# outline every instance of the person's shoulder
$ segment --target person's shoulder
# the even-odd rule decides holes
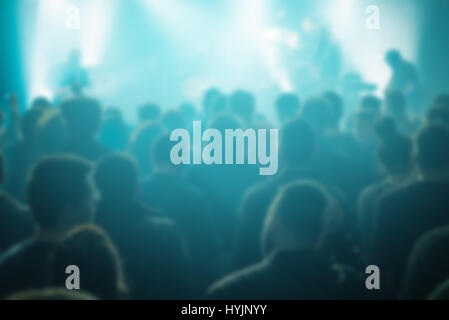
[[[4,253],[0,258],[0,273],[5,269],[15,265],[25,259],[26,259],[29,252],[32,251],[32,247],[35,245],[35,241],[32,239],[28,239],[13,246]]]
[[[269,266],[269,262],[265,260],[230,274],[217,281],[210,286],[206,293],[206,298],[214,300],[247,298],[246,293],[251,293],[254,285],[260,285],[263,281],[264,275]],[[252,293],[256,295],[256,292]]]

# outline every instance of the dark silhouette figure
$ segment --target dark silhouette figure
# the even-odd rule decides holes
[[[436,229],[424,234],[415,244],[409,258],[401,292],[401,298],[406,299],[418,299],[422,300],[427,298],[440,283],[449,278],[449,258],[447,254],[447,250],[449,243],[449,226],[444,226]]]
[[[362,255],[368,259],[373,257],[374,251],[374,231],[375,215],[379,199],[388,191],[407,183],[413,178],[412,147],[412,141],[408,138],[398,132],[393,119],[389,118],[381,118],[376,125],[376,131],[380,140],[380,144],[377,150],[377,157],[380,165],[385,173],[384,179],[369,186],[362,190],[359,196],[358,203],[358,228],[359,238]]]
[[[386,292],[390,289],[392,294],[396,294],[405,270],[406,260],[416,240],[426,232],[432,229],[449,223],[449,215],[447,209],[449,205],[449,149],[442,146],[449,145],[449,130],[442,126],[428,126],[419,133],[416,139],[416,161],[418,166],[420,177],[415,181],[385,194],[379,201],[375,230],[375,245],[378,265],[383,271],[386,284],[390,284],[392,288],[385,288]]]
[[[102,113],[100,105],[95,99],[84,97],[80,97],[67,100],[61,106],[61,111],[67,127],[68,135],[68,142],[65,151],[68,153],[72,153],[91,161],[97,161],[106,154],[108,153],[108,150],[102,145],[95,140],[97,134],[101,125]]]
[[[101,199],[97,207],[96,223],[104,229],[111,237],[124,261],[124,268],[130,290],[130,297],[134,299],[166,299],[187,298],[191,293],[191,273],[189,255],[185,244],[172,220],[160,217],[138,200],[139,189],[137,168],[131,158],[123,155],[112,154],[101,160],[98,164],[94,175],[94,179],[100,193]]]
[[[0,252],[4,252],[13,245],[29,237],[34,233],[35,225],[32,217],[27,207],[15,199],[7,193],[0,189]],[[3,182],[4,178],[3,155],[0,151],[0,186]]]
[[[279,145],[280,143],[280,160],[283,164],[281,171],[270,179],[248,189],[245,194],[240,207],[237,225],[237,238],[235,264],[237,268],[241,268],[260,260],[261,256],[260,245],[260,236],[268,207],[280,186],[300,178],[311,178],[319,176],[310,170],[310,161],[316,148],[316,137],[314,132],[310,126],[303,120],[297,118],[290,120],[281,128]]]
[[[208,298],[213,299],[331,299],[357,297],[363,289],[363,283],[351,270],[343,266],[337,267],[326,252],[319,250],[319,241],[324,229],[324,224],[328,203],[325,191],[318,184],[306,182],[294,182],[281,188],[272,202],[265,221],[261,244],[264,249],[263,258],[260,262],[228,276],[212,285],[208,292]]]
[[[28,187],[28,195],[30,208],[38,228],[35,236],[14,246],[2,256],[0,264],[0,298],[14,292],[29,289],[39,289],[49,285],[51,281],[50,263],[56,245],[61,237],[74,227],[91,221],[93,214],[93,191],[87,178],[91,168],[88,163],[73,156],[53,156],[41,160],[33,170]]]
[[[276,101],[275,105],[278,118],[281,125],[285,124],[289,120],[298,116],[300,107],[300,101],[297,95],[290,93],[284,93],[279,96]]]
[[[126,293],[126,286],[122,272],[121,261],[120,257],[112,242],[106,234],[99,228],[92,226],[80,226],[68,233],[61,241],[56,248],[52,264],[53,280],[53,286],[58,287],[65,285],[67,277],[66,270],[67,266],[74,265],[78,267],[80,272],[80,288],[82,284],[83,291],[88,292],[101,299],[113,299],[124,298]]]

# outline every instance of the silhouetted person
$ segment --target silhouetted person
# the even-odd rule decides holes
[[[155,139],[160,135],[165,132],[165,128],[157,122],[151,122],[151,121],[140,125],[133,134],[131,138],[129,151],[132,156],[136,159],[139,171],[140,176],[144,178],[148,177],[151,173],[152,167],[150,155]]]
[[[4,252],[13,245],[28,238],[34,233],[35,225],[28,208],[23,204],[16,200],[7,193],[0,189],[0,252]],[[3,155],[0,151],[0,186],[3,182],[5,173],[3,163]]]
[[[123,155],[113,154],[106,157],[99,162],[95,171],[94,180],[99,191],[101,199],[97,207],[96,223],[106,230],[116,245],[124,262],[124,268],[130,288],[130,298],[135,299],[184,299],[190,297],[191,273],[188,253],[174,223],[169,219],[160,218],[138,200],[139,194],[138,175],[136,166],[132,159]]]
[[[123,118],[120,110],[116,108],[108,108],[104,113],[102,124],[99,135],[98,140],[101,144],[105,146],[110,150],[117,152],[124,151],[128,144],[129,140],[129,129]]]
[[[208,292],[208,298],[213,299],[340,299],[354,297],[358,297],[364,288],[364,283],[349,269],[342,266],[338,268],[327,253],[319,248],[320,238],[323,233],[328,202],[326,192],[316,183],[298,181],[284,186],[280,189],[270,206],[264,225],[264,229],[261,239],[261,245],[264,250],[263,258],[260,262],[228,276],[212,285]]]
[[[242,119],[247,127],[252,127],[253,121],[253,117],[255,113],[256,106],[255,97],[249,92],[242,90],[238,90],[233,92],[229,99],[229,107],[230,111]]]
[[[143,201],[151,207],[157,209],[163,216],[174,220],[181,231],[185,239],[192,256],[194,271],[196,278],[195,282],[203,291],[205,285],[207,285],[214,275],[214,262],[217,256],[218,242],[208,203],[204,194],[187,180],[184,175],[184,166],[174,166],[170,160],[170,151],[175,142],[171,142],[169,134],[163,134],[157,138],[154,144],[152,153],[153,173],[150,177],[142,182],[141,192]]]
[[[235,264],[238,269],[260,260],[261,256],[259,241],[263,222],[265,218],[268,207],[275,195],[279,186],[299,178],[311,178],[319,176],[310,170],[310,161],[316,148],[316,136],[309,124],[299,118],[295,118],[287,122],[282,128],[280,132],[279,145],[279,163],[283,164],[278,174],[263,182],[248,189],[245,193],[239,208],[239,213],[237,225],[237,238]]]
[[[168,111],[162,116],[161,123],[165,128],[168,132],[170,132],[176,129],[182,128],[186,128],[188,126],[187,125],[183,117],[181,112],[177,110],[171,110],[169,111]]]
[[[358,203],[358,231],[361,243],[361,252],[364,257],[372,257],[374,253],[373,243],[375,215],[378,202],[384,193],[411,180],[413,171],[412,154],[412,144],[411,140],[397,131],[394,121],[390,118],[381,118],[376,125],[376,132],[380,139],[380,144],[377,150],[377,157],[381,167],[386,175],[384,179],[369,186],[362,190],[359,196]]]
[[[418,299],[422,300],[427,298],[440,283],[449,278],[449,257],[447,254],[447,249],[449,245],[449,226],[444,226],[428,232],[423,235],[415,244],[409,257],[406,271],[400,297],[404,299]]]
[[[278,119],[281,125],[285,124],[289,120],[298,116],[300,107],[300,101],[297,95],[292,93],[282,93],[277,99],[275,103],[276,112],[277,112]]]
[[[125,298],[127,288],[122,271],[121,260],[120,256],[110,238],[102,230],[97,227],[91,226],[80,226],[68,233],[57,246],[52,263],[53,283],[55,287],[65,286],[68,275],[66,273],[67,266],[73,265],[77,266],[80,272],[80,287],[84,291],[92,294],[101,299],[114,299]]]
[[[392,71],[392,75],[388,85],[388,89],[392,90],[396,90],[400,91],[406,95],[411,93],[416,90],[418,79],[417,73],[415,67],[411,63],[404,60],[399,51],[395,50],[389,50],[385,56],[385,60]]]
[[[1,258],[0,267],[0,296],[3,297],[11,293],[21,290],[42,288],[50,284],[51,279],[50,264],[52,255],[57,242],[73,227],[91,222],[93,212],[93,190],[88,181],[88,175],[91,168],[89,163],[72,156],[53,156],[41,160],[33,169],[28,188],[29,205],[38,228],[35,236],[13,247]]]
[[[191,183],[201,190],[206,197],[211,207],[212,220],[215,225],[222,250],[226,258],[227,264],[223,263],[221,267],[228,267],[233,248],[237,219],[237,211],[244,193],[249,187],[260,180],[259,171],[258,166],[250,165],[245,159],[244,164],[236,165],[208,165],[204,164],[191,167],[188,173],[188,178]],[[239,117],[229,113],[224,113],[213,117],[207,127],[217,129],[225,138],[225,130],[230,129],[234,130],[241,129],[245,126]],[[222,163],[225,163],[225,154],[223,151],[222,156]],[[236,144],[234,141],[234,149],[233,154],[236,155]]]
[[[420,176],[418,180],[385,194],[380,200],[376,219],[375,234],[375,243],[378,266],[383,270],[383,275],[386,284],[391,284],[392,288],[385,288],[386,292],[390,289],[392,294],[397,294],[398,287],[404,273],[406,260],[416,240],[426,232],[436,227],[449,223],[449,214],[447,210],[449,206],[449,149],[445,147],[449,144],[449,130],[442,126],[428,126],[419,133],[416,139],[416,162],[418,166]]]
[[[5,149],[5,166],[8,172],[5,185],[5,189],[14,197],[21,201],[26,201],[26,187],[28,176],[32,166],[39,157],[39,148],[37,139],[37,135],[40,119],[45,114],[45,110],[38,108],[34,108],[26,111],[26,112],[22,117],[20,123],[20,136],[16,143]]]
[[[86,97],[79,97],[66,100],[61,106],[61,112],[66,124],[68,133],[68,142],[65,151],[68,153],[72,153],[91,161],[96,161],[108,153],[107,148],[100,144],[95,139],[101,125],[102,113],[100,105],[98,101],[94,99]]]
[[[39,149],[39,154],[41,157],[45,155],[52,155],[60,153],[65,149],[67,141],[67,129],[63,118],[59,110],[49,110],[41,117],[38,124],[37,133],[37,142]]]
[[[161,115],[161,110],[159,106],[155,104],[151,103],[146,103],[138,107],[138,121],[140,124],[144,123],[148,121],[157,121],[160,119]]]
[[[210,118],[214,113],[213,107],[216,99],[222,95],[221,91],[217,88],[209,88],[204,94],[202,102],[203,111],[204,115],[204,120],[209,121]]]
[[[419,124],[416,119],[412,119],[409,115],[407,111],[407,104],[404,96],[402,92],[393,90],[390,90],[385,93],[384,110],[385,115],[394,119],[398,128],[399,132],[410,136],[414,134],[417,129]]]
[[[88,74],[86,70],[82,65],[82,60],[81,52],[75,49],[70,52],[67,61],[60,71],[59,83],[58,84],[61,89],[69,90],[75,95],[81,95],[84,89],[90,85]]]

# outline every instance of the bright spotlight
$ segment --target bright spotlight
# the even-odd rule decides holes
[[[21,18],[22,34],[25,65],[25,75],[28,80],[27,87],[28,102],[38,95],[49,96],[58,87],[55,77],[57,66],[65,62],[69,52],[77,47],[83,55],[83,65],[88,66],[95,66],[101,61],[111,25],[115,8],[116,0],[80,0],[75,2],[68,0],[43,0],[38,2],[30,1],[21,2]],[[76,28],[70,28],[73,19],[79,19],[75,22]]]

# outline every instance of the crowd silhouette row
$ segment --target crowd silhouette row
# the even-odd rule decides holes
[[[138,124],[133,126],[125,122],[118,107],[103,108],[98,101],[77,91],[75,95],[58,103],[37,97],[24,113],[20,113],[17,100],[11,95],[8,111],[2,116],[0,178],[0,297],[6,299],[389,299],[405,298],[418,299],[449,297],[449,260],[446,250],[449,245],[449,94],[436,96],[421,116],[409,113],[407,88],[389,87],[380,98],[372,94],[360,94],[356,108],[346,119],[345,101],[338,92],[330,91],[305,99],[298,93],[282,93],[273,104],[279,119],[266,119],[258,111],[256,98],[242,89],[227,95],[214,87],[205,92],[201,110],[188,103],[169,111],[149,102],[138,108]],[[193,120],[201,120],[204,127],[221,130],[243,128],[279,128],[279,172],[271,177],[260,176],[258,165],[215,165],[176,166],[170,162],[170,131],[179,128],[190,130]],[[81,291],[65,290],[67,265],[76,265],[80,268]],[[381,273],[381,290],[367,290],[365,268],[369,265],[377,265]],[[392,80],[394,84],[409,80],[409,71]]]

